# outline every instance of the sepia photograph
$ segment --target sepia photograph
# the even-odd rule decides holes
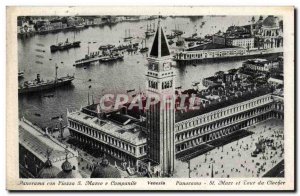
[[[14,109],[16,113],[12,119],[14,131],[7,136],[15,139],[8,142],[7,150],[12,146],[14,157],[8,159],[14,163],[13,175],[6,174],[13,190],[32,190],[53,185],[67,186],[73,180],[81,180],[76,189],[103,189],[100,183],[109,180],[110,189],[129,189],[141,180],[152,190],[185,189],[197,190],[213,189],[210,179],[222,189],[234,190],[253,185],[249,190],[266,189],[290,190],[294,188],[294,77],[293,7],[283,7],[281,12],[253,8],[256,12],[228,14],[217,9],[214,15],[200,10],[189,13],[188,9],[174,12],[155,9],[152,14],[143,14],[142,9],[138,14],[118,11],[103,8],[99,10],[76,12],[70,8],[51,8],[48,13],[27,12],[10,7],[14,17],[7,16],[14,33],[10,35],[15,44],[11,56],[9,75],[14,89],[9,96],[16,99]],[[146,189],[140,184],[135,189]],[[266,186],[257,187],[261,181]],[[238,180],[243,187],[238,188]],[[153,185],[166,187],[157,188]]]

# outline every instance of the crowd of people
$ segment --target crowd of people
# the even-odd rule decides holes
[[[190,163],[178,162],[176,164],[176,176],[181,177],[201,178],[206,177],[228,178],[235,177],[261,177],[280,162],[284,157],[284,135],[283,122],[273,119],[265,121],[248,128],[248,131],[252,132],[252,134],[239,140],[230,143],[212,150],[191,160]]]

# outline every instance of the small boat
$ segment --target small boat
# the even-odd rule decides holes
[[[142,42],[142,48],[140,50],[141,53],[146,52],[150,49],[146,46],[146,40],[145,38]],[[144,41],[145,43],[143,46]]]
[[[105,45],[101,45],[99,48],[99,50],[108,50],[113,48],[116,46],[109,44]]]
[[[100,59],[98,60],[101,62],[106,62],[119,60],[123,60],[124,56],[124,55],[121,54],[116,52],[112,52],[104,56]]]
[[[136,44],[133,44],[129,45],[129,47],[127,49],[128,52],[134,52],[138,50],[138,46],[134,45]]]
[[[185,42],[181,39],[178,39],[176,43],[176,46],[182,46],[184,43]]]
[[[51,120],[53,120],[57,119],[62,118],[62,115],[57,116],[51,117]]]
[[[23,78],[24,76],[24,72],[23,71],[19,71],[18,74],[18,78]]]
[[[200,82],[194,82],[193,81],[192,86],[197,86]]]
[[[127,90],[127,94],[128,93],[135,91],[135,89],[130,89],[132,90]]]
[[[42,96],[48,98],[54,97],[54,94],[49,94],[47,95]]]
[[[155,33],[155,25],[154,23],[152,28],[150,23],[150,25],[147,24],[147,28],[145,34],[145,35],[147,38],[154,35]]]
[[[175,36],[179,36],[183,34],[184,32],[181,30],[179,30],[179,26],[177,26],[177,28],[175,24],[175,28],[173,31]]]
[[[173,34],[169,35],[166,35],[166,38],[169,39],[174,39],[176,36]]]
[[[195,45],[195,42],[190,42],[189,44],[188,42],[188,47],[191,47]]]
[[[126,42],[127,41],[131,41],[133,38],[130,33],[130,29],[126,30],[125,28],[125,34],[124,41]]]
[[[175,42],[173,40],[169,40],[168,43],[170,45],[171,45]]]

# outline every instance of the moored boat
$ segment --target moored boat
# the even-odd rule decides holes
[[[69,42],[68,39],[64,42],[61,42],[55,45],[51,45],[50,47],[50,51],[53,52],[65,50],[72,48],[80,47],[80,43],[82,42],[79,41]]]
[[[62,77],[58,78],[57,75],[57,71],[58,67],[56,65],[56,73],[55,78],[54,80],[50,80],[44,81],[40,78],[40,74],[37,74],[37,78],[35,80],[31,81],[26,81],[21,85],[19,86],[18,90],[18,94],[24,94],[28,93],[39,92],[45,90],[51,89],[62,86],[71,84],[72,80],[74,80],[74,76],[69,76],[69,75]]]

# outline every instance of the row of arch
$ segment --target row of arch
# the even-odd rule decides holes
[[[113,147],[114,146],[107,145],[95,140],[92,138],[81,134],[76,132],[76,131],[70,129],[70,133],[72,137],[81,142],[86,144],[86,145],[90,146],[91,149],[97,149],[101,151],[103,153],[111,156],[119,160],[125,161],[129,164],[131,165],[135,165],[136,163],[137,158],[126,153],[118,149]]]
[[[177,153],[196,147],[202,144],[216,140],[228,135],[229,135],[236,131],[241,129],[252,125],[264,120],[266,120],[273,117],[279,117],[273,112],[268,112],[252,118],[244,120],[233,125],[229,127],[223,128],[209,133],[201,136],[176,145],[175,149],[176,153]]]
[[[254,109],[234,116],[217,121],[213,123],[202,126],[192,130],[184,131],[186,132],[177,133],[175,137],[175,142],[181,142],[207,133],[212,131],[216,129],[219,129],[223,127],[229,126],[238,122],[239,121],[243,120],[259,115],[263,113],[268,112],[272,109],[271,105],[265,105],[265,106]]]
[[[217,111],[213,112],[210,114],[192,121],[188,122],[181,122],[177,124],[176,123],[175,130],[177,132],[182,131],[182,130],[194,127],[198,125],[198,126],[204,123],[206,123],[212,121],[216,122],[216,119],[232,115],[233,114],[239,112],[243,112],[252,108],[263,104],[270,103],[271,99],[271,98],[270,94],[269,96],[264,96],[250,102],[240,103],[242,104],[236,104],[236,105],[232,107],[228,107],[228,108],[221,111]]]

